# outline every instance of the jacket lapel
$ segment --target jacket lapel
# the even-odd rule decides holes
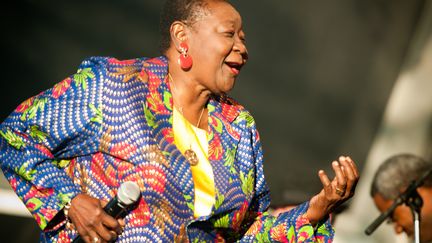
[[[178,186],[183,192],[184,199],[193,205],[194,192],[194,188],[192,176],[189,163],[177,148],[174,143],[174,139],[172,125],[173,103],[172,96],[167,78],[168,65],[166,57],[162,56],[157,58],[151,59],[145,62],[144,69],[148,76],[148,90],[144,106],[144,112],[152,134],[158,147],[168,159],[170,169],[177,179]]]
[[[237,148],[240,138],[240,128],[234,122],[238,115],[240,106],[224,96],[220,96],[216,97],[212,97],[208,105],[209,115],[209,160],[212,166],[214,175],[216,190],[216,201],[221,200],[225,204],[224,206],[235,207],[238,206],[227,202],[234,195],[230,195],[233,189],[239,189],[240,182],[238,173],[239,171],[235,163]],[[225,207],[219,207],[218,202],[215,206],[216,213],[224,208],[226,211]],[[226,190],[230,188],[230,192]]]

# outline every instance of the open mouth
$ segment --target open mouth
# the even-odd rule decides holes
[[[231,71],[234,75],[238,75],[239,74],[241,69],[243,65],[243,63],[233,62],[225,62],[225,63],[231,70]]]

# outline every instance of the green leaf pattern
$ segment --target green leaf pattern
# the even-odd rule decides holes
[[[23,178],[28,181],[30,181],[34,179],[34,175],[35,175],[37,171],[34,169],[29,170],[28,168],[29,166],[29,162],[27,162],[23,164],[17,169],[19,170],[15,170],[17,174]]]
[[[325,224],[320,224],[322,225],[318,228],[317,233],[321,235],[330,236],[330,233],[328,229]]]
[[[223,129],[223,125],[220,119],[215,117],[213,119],[215,120],[217,124],[216,125],[215,127],[214,125],[215,130],[220,134],[222,133]]]
[[[48,136],[48,134],[41,131],[40,131],[38,126],[34,125],[30,127],[30,136],[38,142],[41,142],[45,140]]]
[[[256,236],[255,242],[264,243],[272,242],[270,240],[270,238],[269,233],[271,228],[273,224],[275,219],[273,218],[266,218],[266,219],[264,222],[264,230],[262,230],[260,234],[259,232]]]
[[[232,149],[227,149],[225,152],[225,161],[224,166],[228,167],[230,171],[231,174],[235,174],[238,172],[235,169],[234,165],[235,157],[236,148],[230,148]]]
[[[103,123],[103,114],[102,109],[98,108],[93,104],[89,104],[90,109],[96,114],[90,119],[93,122],[101,124]]]
[[[230,216],[231,215],[228,214],[224,215],[224,216],[217,219],[215,219],[213,223],[214,227],[219,228],[228,228],[229,226]]]
[[[244,120],[246,120],[247,127],[249,127],[249,128],[255,125],[255,121],[251,114],[248,112],[244,111],[240,113],[234,122],[236,125]]]
[[[63,168],[67,167],[70,163],[71,160],[54,160],[53,159],[52,164],[59,168]]]
[[[290,241],[292,239],[296,240],[295,239],[295,230],[293,225],[288,229],[287,236],[288,240]]]
[[[215,106],[212,104],[208,104],[207,107],[209,113],[216,111],[215,110]]]
[[[143,108],[145,117],[149,126],[153,128],[156,126],[155,118],[154,116],[145,104],[144,103]]]
[[[31,199],[27,200],[26,205],[32,204],[36,205],[32,208],[31,207],[31,211],[34,212],[38,210],[42,205],[43,204],[42,201],[37,198],[33,197],[34,198],[29,198]]]
[[[246,176],[243,172],[242,170],[240,173],[240,177],[242,185],[241,185],[243,193],[245,193],[245,195],[250,196],[252,195],[254,187],[254,183],[253,170],[250,170],[248,174]]]
[[[57,195],[59,202],[59,206],[61,206],[65,205],[70,201],[72,197],[72,193],[68,193],[64,194],[65,193],[60,193]]]
[[[218,210],[219,208],[222,204],[225,199],[224,195],[218,193],[216,196],[215,205],[215,210]]]
[[[95,75],[91,69],[92,68],[86,68],[82,69],[79,69],[77,73],[73,75],[73,78],[77,87],[81,85],[84,90],[87,88],[87,80],[88,78],[92,79],[96,76]]]
[[[169,92],[165,91],[163,95],[163,101],[166,108],[171,111],[173,110],[171,103],[172,94]]]
[[[34,118],[36,116],[37,112],[41,111],[41,112],[43,111],[48,100],[47,98],[36,98],[31,106],[28,107],[22,114],[20,119],[23,121]]]
[[[26,146],[26,145],[22,138],[10,130],[8,128],[5,134],[3,131],[0,131],[0,135],[13,147],[18,150]]]
[[[191,196],[189,195],[183,195],[187,205],[189,209],[192,209],[190,210],[194,211],[194,203]]]

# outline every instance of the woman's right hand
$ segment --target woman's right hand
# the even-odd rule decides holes
[[[70,208],[68,212],[68,216],[73,225],[83,240],[88,243],[95,242],[109,242],[115,240],[118,235],[122,233],[122,226],[119,221],[107,214],[103,209],[103,205],[107,203],[85,194],[79,194],[72,199]]]

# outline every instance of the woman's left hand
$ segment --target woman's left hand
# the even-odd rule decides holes
[[[356,185],[359,179],[359,175],[357,167],[350,157],[341,156],[338,161],[333,161],[332,166],[335,172],[335,178],[331,181],[323,170],[319,170],[319,176],[324,188],[318,194],[311,198],[307,214],[307,216],[311,224],[314,225],[329,215],[335,208],[343,203],[353,196]]]

